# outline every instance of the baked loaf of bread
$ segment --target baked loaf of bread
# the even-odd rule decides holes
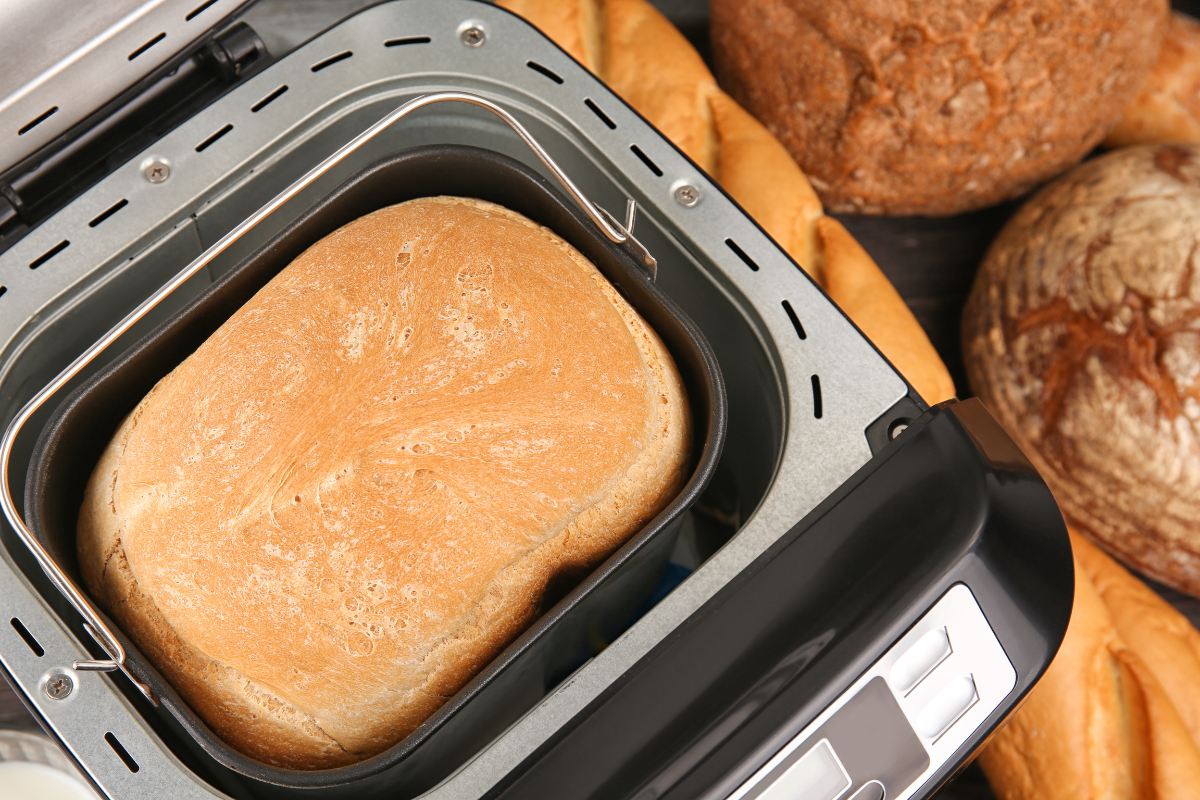
[[[148,394],[118,429],[88,483],[78,526],[79,559],[87,587],[214,730],[238,750],[272,765],[303,769],[339,766],[376,754],[403,738],[449,698],[536,616],[548,581],[563,570],[582,571],[603,559],[668,503],[686,480],[692,425],[681,379],[663,343],[589,261],[552,232],[505,208],[474,200],[430,197],[377,211],[328,235],[288,266]]]
[[[1189,622],[1142,583],[1076,533],[1072,532],[1076,576],[1074,605],[1068,631],[1053,662],[1020,709],[992,739],[978,760],[999,800],[1094,800],[1098,798],[1144,798],[1148,800],[1191,800],[1200,784],[1200,752],[1197,748],[1196,730],[1181,713],[1194,714],[1200,693],[1199,641]]]
[[[948,215],[979,208],[1019,195],[1078,161],[1105,136],[1131,101],[1153,66],[1167,22],[1167,0],[1014,0],[1010,2],[964,3],[954,0],[915,0],[899,3],[864,0],[713,0],[711,26],[717,75],[722,87],[780,138],[811,179],[824,203],[834,211],[902,215]]]
[[[1083,164],[1036,195],[1010,220],[990,249],[977,276],[963,318],[964,355],[972,388],[1028,455],[1049,485],[1068,520],[1126,563],[1177,589],[1200,597],[1200,272],[1196,268],[1196,243],[1200,235],[1200,145],[1163,145],[1124,148]]]
[[[524,17],[605,82],[720,184],[830,296],[873,342],[927,402],[936,403],[956,396],[952,379],[915,317],[878,266],[838,221],[825,215],[820,202],[800,167],[772,134],[720,89],[701,58],[679,31],[645,0],[501,0],[498,4]]]
[[[1173,12],[1157,61],[1150,75],[1116,126],[1102,143],[1109,148],[1140,144],[1180,142],[1200,143],[1200,22],[1179,12]]]

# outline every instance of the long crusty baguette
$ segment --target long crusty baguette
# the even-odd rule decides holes
[[[1118,634],[1149,668],[1170,698],[1195,742],[1200,746],[1200,634],[1188,619],[1112,558],[1080,534],[1073,535],[1074,553],[1108,608]]]
[[[1102,143],[1109,148],[1140,144],[1180,142],[1200,143],[1200,22],[1179,12],[1173,12],[1157,61],[1150,76],[1115,127]]]
[[[526,18],[611,87],[717,181],[829,294],[930,404],[955,396],[952,380],[922,328],[881,271],[838,222],[826,216],[808,180],[778,139],[720,89],[704,62],[678,30],[645,0],[501,0],[500,5]],[[843,279],[836,275],[844,268],[850,274]]]
[[[310,770],[348,764],[379,753],[419,726],[534,618],[553,576],[588,571],[663,508],[686,480],[692,426],[682,381],[662,341],[589,261],[563,240],[515,212],[478,200],[426,198],[375,211],[323,238],[283,270],[150,392],[123,423],[90,477],[78,522],[79,563],[88,587],[214,731],[245,754],[279,766]]]
[[[978,759],[1000,800],[1081,800],[1141,798],[1148,800],[1182,800],[1196,797],[1200,781],[1200,752],[1171,695],[1181,691],[1195,699],[1198,676],[1190,640],[1195,634],[1179,629],[1177,612],[1154,594],[1143,595],[1144,585],[1079,535],[1072,532],[1076,579],[1074,608],[1066,636],[1051,666],[1020,709],[994,737]],[[1127,603],[1130,595],[1138,597],[1136,607]]]

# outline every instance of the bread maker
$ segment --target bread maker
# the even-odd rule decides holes
[[[1073,563],[1062,517],[1035,470],[977,400],[928,406],[807,276],[718,186],[608,89],[526,21],[477,0],[394,0],[369,7],[273,62],[249,27],[236,23],[238,0],[123,0],[72,15],[65,0],[45,0],[12,9],[59,36],[25,42],[0,56],[11,83],[0,90],[0,419],[6,524],[0,534],[0,666],[33,714],[103,796],[113,798],[713,798],[900,800],[929,796],[969,760],[1045,671],[1065,632],[1073,594]],[[356,170],[418,148],[473,148],[557,182],[596,226],[654,270],[654,282],[710,343],[727,394],[727,431],[707,488],[687,513],[647,596],[618,623],[556,641],[459,706],[463,710],[385,768],[368,772],[286,776],[220,760],[159,701],[61,563],[27,531],[26,477],[40,436],[62,401],[308,211]]]

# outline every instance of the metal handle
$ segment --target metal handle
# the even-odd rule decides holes
[[[75,661],[72,668],[84,671],[122,671],[152,703],[158,703],[149,687],[135,678],[127,668],[125,650],[92,603],[63,571],[48,552],[32,534],[15,506],[7,478],[15,440],[24,425],[37,410],[86,366],[159,303],[251,229],[322,175],[394,123],[415,110],[434,103],[449,101],[465,102],[485,109],[499,117],[515,131],[562,184],[570,195],[608,239],[629,251],[653,280],[656,276],[656,261],[631,233],[636,215],[636,202],[627,200],[626,221],[624,227],[606,211],[589,201],[535,139],[511,114],[492,102],[472,93],[449,91],[420,96],[401,105],[327,158],[216,242],[91,346],[27,403],[10,423],[0,443],[0,504],[7,519],[52,582],[84,619],[84,627],[109,656],[109,660]]]

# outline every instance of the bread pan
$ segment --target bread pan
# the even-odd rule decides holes
[[[608,240],[585,214],[537,172],[505,156],[472,146],[437,145],[412,148],[381,159],[355,173],[189,304],[73,392],[59,406],[39,438],[27,475],[25,505],[30,532],[79,585],[75,540],[76,521],[86,481],[117,426],[151,388],[203,342],[244,303],[310,245],[349,222],[381,208],[415,198],[442,195],[468,196],[498,203],[550,228],[590,259],[662,337],[684,378],[695,427],[692,474],[679,495],[654,519],[578,585],[551,588],[563,597],[411,735],[382,753],[353,765],[317,771],[284,770],[252,759],[229,747],[192,711],[130,639],[106,618],[125,648],[128,671],[149,686],[167,714],[166,726],[182,728],[212,759],[257,783],[256,793],[322,795],[320,789],[352,783],[368,795],[384,791],[408,794],[430,787],[534,705],[546,691],[610,642],[642,611],[667,562],[681,527],[683,512],[696,501],[713,475],[722,449],[727,424],[725,391],[715,356],[700,330],[651,280],[629,251]]]

